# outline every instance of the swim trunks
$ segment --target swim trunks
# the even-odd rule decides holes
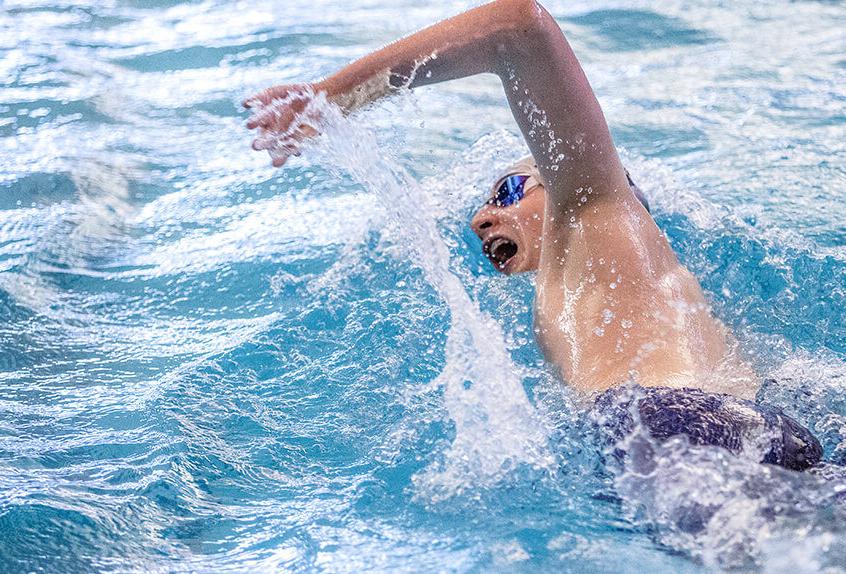
[[[601,428],[608,432],[615,443],[634,430],[636,416],[653,438],[662,441],[678,435],[686,436],[691,444],[719,446],[737,454],[757,438],[770,443],[761,461],[767,463],[798,471],[804,470],[820,462],[822,458],[822,447],[811,432],[777,408],[758,404],[729,395],[705,392],[700,389],[627,386],[612,388],[598,396],[596,403]],[[637,400],[636,410],[632,405]]]

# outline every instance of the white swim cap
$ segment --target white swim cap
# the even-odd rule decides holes
[[[495,181],[491,189],[491,195],[496,192],[504,180],[509,176],[518,174],[531,176],[537,181],[544,184],[533,156],[529,155],[518,160],[509,166]],[[634,182],[628,170],[624,167],[625,172],[630,188],[635,195],[648,212],[651,211],[648,201],[643,193],[640,189]]]

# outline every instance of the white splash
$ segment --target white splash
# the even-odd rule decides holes
[[[424,190],[361,123],[343,117],[339,109],[326,103],[318,94],[304,113],[313,117],[319,110],[322,138],[308,153],[334,172],[349,174],[373,196],[372,205],[387,212],[386,231],[400,248],[400,253],[423,271],[427,279],[449,308],[451,317],[445,351],[446,364],[439,376],[420,391],[427,392],[442,390],[444,406],[455,429],[455,438],[440,458],[414,477],[417,496],[432,501],[445,499],[467,490],[493,484],[522,463],[542,468],[552,464],[553,458],[547,451],[547,429],[525,394],[520,376],[508,353],[502,328],[472,301],[461,281],[450,269],[450,253],[436,225],[437,198],[433,198],[430,211],[430,193]],[[366,201],[360,209],[368,209]]]

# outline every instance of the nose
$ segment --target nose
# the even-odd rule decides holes
[[[491,210],[489,205],[486,205],[476,212],[470,223],[471,229],[480,237],[482,237],[484,230],[488,229],[494,226],[498,221],[495,213]]]

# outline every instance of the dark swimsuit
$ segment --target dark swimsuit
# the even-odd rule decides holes
[[[685,435],[693,445],[719,446],[737,454],[744,450],[744,442],[766,435],[770,446],[760,461],[799,471],[804,470],[820,462],[822,458],[822,447],[811,432],[777,408],[758,404],[728,395],[704,392],[699,389],[627,386],[613,388],[599,395],[595,403],[600,427],[616,443],[635,429],[635,418],[639,417],[641,423],[653,438],[662,441],[674,436]]]

